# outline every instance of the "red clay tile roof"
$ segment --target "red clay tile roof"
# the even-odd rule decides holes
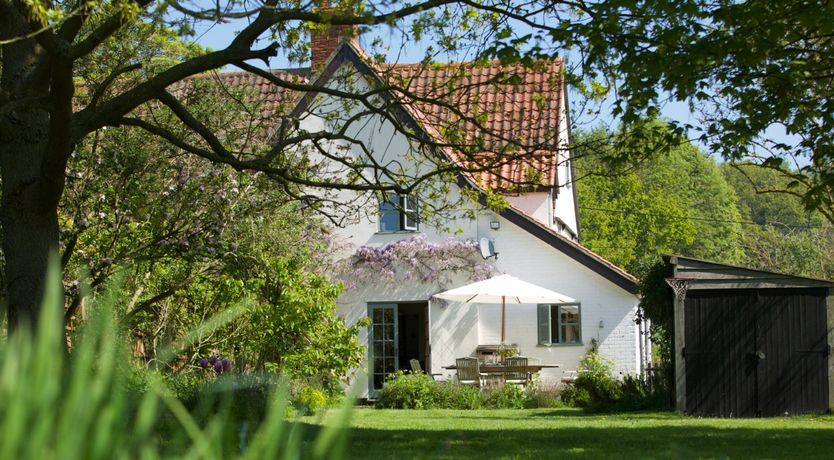
[[[488,162],[502,156],[508,159],[496,161],[492,170],[469,174],[479,186],[491,190],[524,189],[556,186],[557,153],[562,99],[562,60],[552,60],[525,67],[519,64],[502,66],[498,63],[404,64],[377,66],[381,79],[405,90],[394,92],[401,104],[440,142],[466,147],[451,150],[461,164],[472,165],[486,158]],[[261,116],[268,126],[276,122],[278,113],[286,113],[298,94],[273,84],[263,78],[247,72],[223,72],[203,75],[204,78],[216,78],[230,87],[253,88],[249,102],[261,102]],[[308,82],[309,69],[273,70],[280,77],[291,81]],[[512,158],[521,155],[513,152],[524,152],[525,159]],[[522,188],[514,184],[526,184]]]
[[[421,123],[455,143],[463,145],[474,157],[505,158],[518,157],[511,152],[524,152],[525,158],[500,161],[496,169],[475,174],[474,178],[479,185],[492,190],[503,190],[520,183],[541,185],[547,187],[556,186],[557,153],[559,142],[559,128],[562,109],[562,59],[539,62],[527,67],[520,64],[504,65],[494,62],[483,64],[475,63],[386,65],[381,67],[382,79],[406,90],[396,94],[401,103],[416,112]],[[467,160],[459,156],[458,160],[466,164]]]
[[[231,72],[214,72],[200,75],[199,78],[214,79],[225,87],[232,88],[241,88],[252,92],[246,92],[248,103],[259,103],[261,112],[260,116],[271,120],[273,124],[278,118],[277,114],[289,113],[298,94],[274,84],[262,77],[245,71],[235,71]],[[272,73],[283,80],[302,83],[307,81],[309,69],[286,69],[284,70],[271,70]]]

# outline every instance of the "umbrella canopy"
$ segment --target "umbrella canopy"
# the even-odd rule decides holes
[[[539,286],[521,280],[507,274],[503,274],[481,281],[473,283],[436,294],[432,297],[446,300],[469,303],[502,303],[502,329],[501,340],[503,344],[505,337],[505,303],[522,304],[565,303],[574,303],[575,299]]]

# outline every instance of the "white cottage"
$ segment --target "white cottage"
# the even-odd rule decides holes
[[[449,240],[451,228],[455,239],[479,241],[485,237],[492,242],[499,257],[490,260],[496,270],[577,299],[575,303],[548,305],[507,305],[506,343],[516,345],[520,354],[543,364],[556,364],[560,367],[541,370],[542,381],[558,382],[565,372],[574,371],[594,339],[603,355],[613,360],[619,373],[640,373],[644,351],[640,325],[634,322],[638,304],[636,279],[581,245],[571,159],[568,149],[569,124],[565,88],[561,78],[562,62],[556,59],[537,70],[502,67],[498,64],[469,67],[460,85],[468,87],[462,98],[482,98],[503,109],[483,114],[483,123],[510,137],[530,139],[552,135],[554,148],[522,163],[509,162],[497,170],[461,174],[448,193],[452,200],[488,189],[502,193],[510,205],[499,212],[486,210],[482,203],[463,201],[463,211],[438,224],[420,221],[420,208],[410,196],[390,196],[380,201],[368,200],[360,216],[333,232],[351,248],[339,256],[346,257],[362,246],[378,247],[418,235],[439,243]],[[454,373],[443,368],[460,358],[500,344],[501,324],[500,305],[472,305],[432,301],[432,294],[473,281],[461,272],[443,285],[422,281],[394,282],[384,277],[366,279],[347,290],[338,301],[340,312],[350,324],[369,316],[373,324],[359,337],[368,347],[368,388],[362,392],[372,395],[387,375],[399,369],[408,369],[410,359],[417,359],[427,372],[452,378]],[[338,97],[337,91],[348,85],[354,89],[379,87],[382,71],[424,94],[442,90],[459,64],[432,66],[371,64],[356,43],[345,43],[336,27],[327,37],[313,37],[313,80],[336,91],[303,94],[293,112],[307,132],[318,132],[340,128],[340,121],[352,118],[351,105]],[[374,161],[420,170],[425,152],[391,123],[402,123],[420,137],[440,140],[444,114],[417,100],[400,101],[397,94],[380,94],[379,99],[392,116],[368,115],[345,132],[354,142],[334,142],[330,148],[360,157],[371,156]],[[506,87],[489,84],[489,78],[506,69],[519,74],[522,81]],[[511,187],[506,184],[526,181],[532,176],[536,186]],[[341,192],[342,201],[352,199],[350,192]],[[464,103],[461,110],[472,110]]]

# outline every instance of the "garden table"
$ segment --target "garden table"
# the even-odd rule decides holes
[[[503,374],[505,367],[503,364],[482,364],[479,365],[480,372],[490,374]],[[538,364],[532,363],[527,366],[530,373],[533,374],[539,373],[542,369],[553,368],[559,368],[560,364]],[[452,370],[456,370],[457,368],[454,364],[449,366],[443,366],[443,369]]]
[[[492,388],[503,384],[503,378],[505,370],[505,365],[493,363],[488,364],[480,363],[479,368],[480,372],[486,374],[485,385],[488,388]],[[527,368],[530,375],[538,374],[542,369],[555,368],[559,368],[560,364],[528,364]],[[452,365],[448,366],[443,366],[443,369],[454,370],[458,369],[456,365]]]

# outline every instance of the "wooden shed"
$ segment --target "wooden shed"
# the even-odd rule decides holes
[[[679,411],[694,415],[733,417],[774,416],[829,412],[834,402],[834,358],[829,351],[834,338],[834,298],[831,294],[834,282],[767,272],[678,256],[664,256],[673,276],[666,281],[674,290],[675,325],[674,336],[675,353],[676,405]]]

